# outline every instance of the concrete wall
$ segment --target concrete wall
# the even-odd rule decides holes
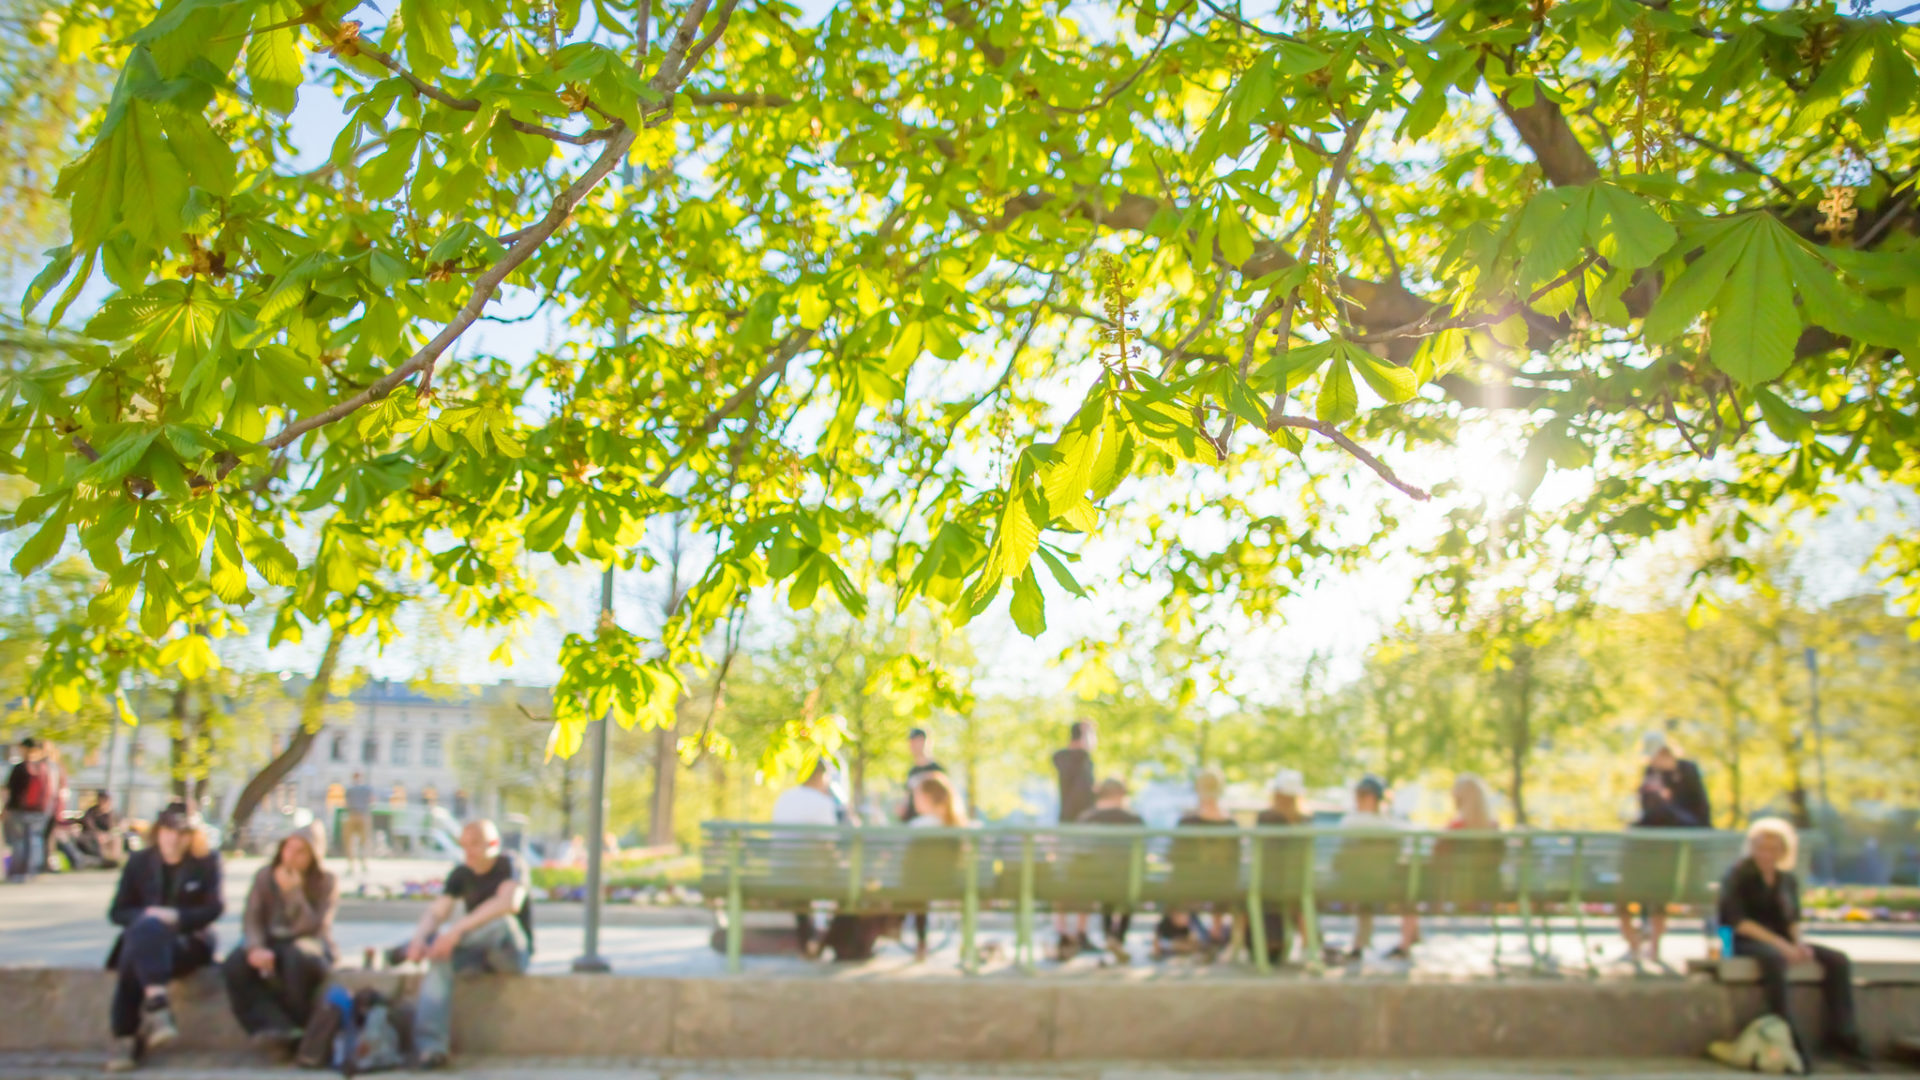
[[[667,979],[591,976],[542,976],[464,980],[456,997],[455,1049],[464,1053],[531,1056],[928,1061],[1255,1060],[1364,1058],[1667,1057],[1696,1055],[1760,1011],[1758,989],[1679,980],[1433,983],[1238,978],[1132,983],[1101,979],[878,980],[834,977]],[[8,1020],[0,1025],[0,1051],[84,1050],[104,1045],[111,975],[73,969],[0,969],[0,1000],[8,1003]],[[216,1051],[244,1047],[215,974],[203,971],[174,991],[186,1050]],[[1920,1020],[1920,985],[1869,985],[1856,989],[1863,1023],[1879,1049]],[[351,972],[343,982],[409,990],[403,976]],[[1816,992],[1806,987],[1796,1005],[1807,1018],[1818,1014]]]

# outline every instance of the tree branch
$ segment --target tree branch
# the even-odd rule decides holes
[[[478,112],[482,106],[478,100],[456,97],[428,83],[402,65],[393,56],[357,38],[353,43],[355,51],[388,69],[405,81],[419,94],[445,106],[459,111]],[[508,116],[510,126],[524,133],[542,136],[559,142],[580,146],[591,145],[615,137],[620,125],[574,134]]]
[[[1678,135],[1681,139],[1717,153],[1743,171],[1759,176],[1767,181],[1785,198],[1791,202],[1798,198],[1784,182],[1760,167],[1746,155],[1735,149],[1702,137],[1683,132]]]
[[[276,451],[292,444],[304,434],[345,417],[372,402],[384,398],[409,377],[429,368],[479,317],[504,280],[565,224],[577,204],[624,159],[638,133],[619,124],[589,168],[562,192],[538,223],[512,234],[515,239],[505,254],[477,278],[467,303],[446,326],[408,360],[355,395],[315,415],[293,421],[261,445]],[[710,0],[697,0],[682,22],[650,86],[661,92],[675,86],[685,73],[669,78],[668,71],[679,71]],[[720,23],[723,28],[738,0],[723,0]],[[651,128],[671,117],[671,109],[662,109],[646,123]]]
[[[814,330],[801,329],[790,332],[775,351],[750,379],[711,412],[682,439],[681,447],[653,479],[650,486],[661,489],[691,454],[695,445],[715,430],[728,416],[753,397],[767,380],[780,371],[812,341]]]
[[[1315,419],[1283,416],[1269,419],[1268,431],[1283,427],[1315,431],[1332,441],[1364,464],[1390,485],[1418,501],[1428,501],[1432,497],[1427,491],[1400,479],[1391,467],[1329,423]]]

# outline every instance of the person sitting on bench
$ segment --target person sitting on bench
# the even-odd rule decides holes
[[[1858,1063],[1868,1058],[1857,1027],[1852,997],[1850,960],[1843,952],[1804,941],[1798,883],[1794,872],[1798,843],[1797,832],[1785,819],[1770,817],[1756,820],[1747,833],[1746,854],[1727,875],[1720,889],[1719,924],[1734,930],[1733,954],[1758,960],[1768,1011],[1788,1021],[1803,1059],[1811,1060],[1810,1046],[1799,1024],[1795,1024],[1789,1010],[1788,969],[1795,962],[1815,963],[1821,968],[1825,1047],[1836,1057]]]
[[[444,1068],[449,1062],[452,999],[455,975],[486,973],[517,975],[525,973],[532,953],[531,914],[523,866],[501,850],[501,839],[495,823],[483,819],[469,823],[459,836],[465,859],[447,878],[443,891],[420,921],[404,955],[407,962],[429,962],[429,969],[420,989],[414,1023],[414,1039],[419,1067],[426,1069]],[[455,903],[464,903],[465,914],[455,919]]]

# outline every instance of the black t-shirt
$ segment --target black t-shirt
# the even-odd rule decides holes
[[[1269,808],[1259,811],[1255,823],[1260,826],[1288,826],[1304,824],[1303,820],[1292,818],[1280,811]]]
[[[177,908],[183,863],[168,864],[163,860],[161,864],[162,896],[160,906]]]
[[[1143,824],[1143,818],[1123,808],[1096,808],[1087,811],[1075,820],[1080,824],[1137,825]]]
[[[95,831],[110,832],[116,827],[115,815],[110,811],[96,805],[88,808],[82,815],[82,824],[87,828]]]
[[[901,818],[902,822],[910,822],[919,816],[912,794],[921,777],[933,773],[945,773],[945,769],[936,761],[930,761],[925,765],[915,765],[910,768],[906,777],[907,798],[904,810]]]
[[[491,867],[484,873],[478,873],[464,863],[454,867],[443,887],[443,894],[464,902],[465,910],[469,913],[495,896],[504,883],[511,881],[524,887],[527,883],[520,867],[511,855],[503,852],[497,856]],[[530,946],[532,939],[532,905],[530,901],[522,904],[515,917],[525,932]]]
[[[1719,903],[1719,919],[1722,926],[1732,929],[1745,921],[1752,921],[1782,937],[1792,940],[1792,928],[1800,919],[1799,891],[1795,874],[1783,871],[1777,872],[1774,885],[1769,886],[1755,863],[1750,858],[1740,860],[1722,882]]]
[[[1057,773],[1060,806],[1059,821],[1067,823],[1075,822],[1096,804],[1094,770],[1090,753],[1084,749],[1069,747],[1056,751],[1051,760]]]

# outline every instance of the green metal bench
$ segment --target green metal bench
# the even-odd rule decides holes
[[[1501,911],[1517,912],[1536,965],[1551,951],[1551,924],[1542,918],[1556,910],[1573,913],[1590,971],[1586,905],[1702,908],[1713,903],[1719,879],[1739,854],[1740,835],[1708,830],[1442,832],[1305,827],[1161,829],[1094,825],[969,829],[769,825],[715,821],[703,824],[703,893],[725,905],[728,968],[740,970],[742,916],[748,908],[799,910],[823,902],[849,914],[898,913],[955,907],[962,918],[962,964],[969,972],[978,966],[977,917],[983,906],[1012,911],[1016,918],[1016,962],[1030,967],[1037,957],[1034,928],[1038,912],[1196,908],[1301,912],[1310,967],[1316,967],[1320,949],[1317,913],[1322,905],[1414,908],[1430,916],[1481,911],[1493,918],[1497,956]],[[1249,919],[1250,950],[1260,971],[1268,968],[1263,919]],[[1544,953],[1535,932],[1548,935]]]

